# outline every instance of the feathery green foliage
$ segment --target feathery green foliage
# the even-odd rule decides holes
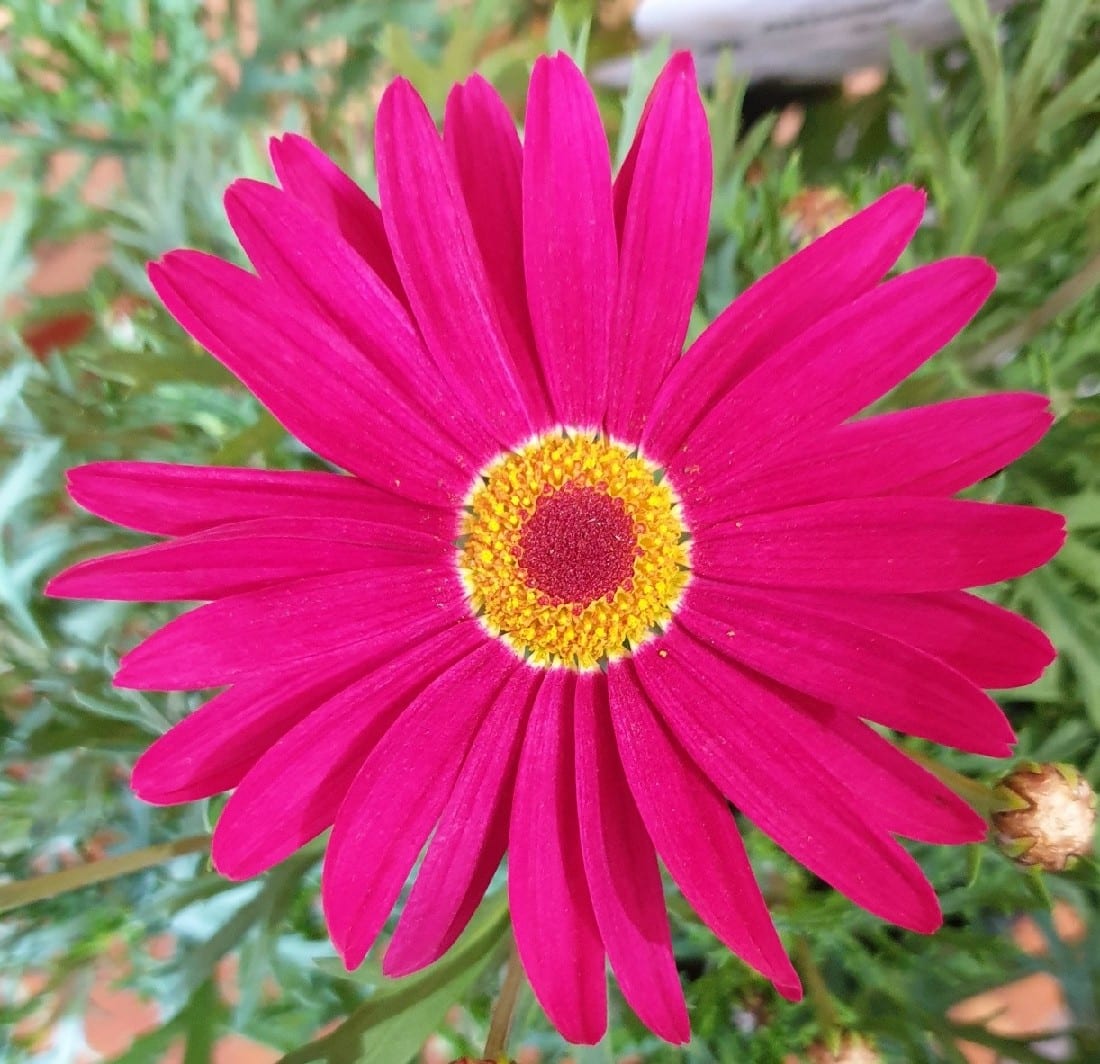
[[[315,904],[320,846],[312,845],[257,882],[232,884],[212,873],[202,849],[220,802],[154,810],[128,793],[127,768],[152,739],[198,703],[192,695],[148,695],[111,688],[117,656],[173,613],[164,606],[54,602],[41,597],[42,582],[64,564],[140,541],[76,510],[63,491],[64,468],[104,457],[303,468],[315,463],[154,303],[143,263],[178,245],[238,256],[220,209],[220,192],[235,175],[267,176],[264,137],[286,128],[304,130],[369,187],[371,126],[376,89],[395,72],[410,77],[438,113],[450,83],[479,67],[520,112],[528,62],[550,46],[607,55],[623,41],[591,24],[592,3],[561,3],[552,16],[515,0],[458,7],[422,0],[230,2],[217,19],[183,0],[15,0],[0,52],[0,141],[15,149],[0,178],[12,206],[0,229],[0,297],[19,300],[3,327],[0,386],[0,910],[19,904],[0,924],[0,987],[40,972],[46,988],[30,1000],[0,991],[0,1057],[30,1060],[30,1032],[46,1007],[60,1036],[76,1041],[93,965],[121,943],[133,960],[127,982],[159,1003],[164,1022],[116,1061],[149,1062],[182,1040],[188,1064],[208,1061],[215,1036],[235,1029],[286,1052],[285,1061],[402,1061],[435,1029],[444,1032],[456,1056],[481,1054],[505,931],[499,882],[461,944],[418,981],[390,985],[371,962],[350,976],[337,963]],[[1004,388],[1047,392],[1059,419],[1049,436],[1016,466],[976,488],[976,497],[1044,504],[1067,513],[1071,540],[1053,563],[1000,595],[1045,626],[1061,652],[1054,668],[1004,703],[1021,736],[1020,756],[1071,761],[1100,785],[1100,2],[1043,0],[994,19],[982,0],[954,0],[966,42],[930,57],[896,45],[888,86],[858,103],[815,97],[795,149],[775,146],[770,119],[742,126],[743,85],[724,67],[708,93],[717,171],[710,246],[693,327],[697,331],[739,291],[794,250],[786,207],[804,187],[831,185],[859,205],[904,179],[929,188],[930,212],[905,265],[961,252],[986,256],[1001,272],[995,298],[953,347],[888,399],[893,407]],[[1044,1059],[1024,1043],[953,1025],[946,1012],[955,1000],[1040,969],[1060,979],[1072,1012],[1072,1060],[1100,1060],[1100,876],[1094,862],[1041,884],[991,851],[914,847],[943,900],[947,926],[930,939],[891,929],[834,894],[751,830],[747,843],[780,927],[809,983],[827,991],[789,1005],[718,944],[670,889],[675,945],[693,1015],[694,1043],[674,1051],[650,1036],[613,993],[612,1028],[601,1046],[571,1054],[583,1064],[614,1061],[631,1052],[650,1062],[781,1062],[835,1024],[871,1033],[892,1061],[961,1061],[954,1039],[963,1034],[1023,1062]],[[48,298],[28,290],[36,250],[94,233],[109,251],[81,291]],[[601,102],[613,145],[632,127],[657,66],[643,60],[625,98],[606,91]],[[521,1001],[515,1038],[557,1061],[568,1052],[527,994]],[[31,351],[28,327],[76,313],[88,331],[64,351]],[[1018,913],[1032,913],[1051,946],[1042,957],[1024,956],[1003,932]],[[1051,899],[1070,902],[1087,926],[1084,942],[1066,946],[1052,933]],[[119,168],[119,182],[107,198],[89,203],[80,193],[91,166],[109,159]],[[238,955],[240,999],[229,1005],[216,990],[217,963]],[[981,781],[1001,766],[936,751],[937,760]],[[86,857],[139,852],[107,880]],[[166,960],[144,948],[149,938],[169,934],[176,945]],[[319,1027],[346,1017],[335,1033],[311,1043]],[[457,1022],[442,1016],[450,1002],[463,1006]],[[76,169],[57,178],[59,153]],[[22,881],[56,872],[30,889]]]

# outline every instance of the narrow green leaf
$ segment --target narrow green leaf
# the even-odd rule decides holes
[[[1017,127],[1029,120],[1043,93],[1050,85],[1065,61],[1069,50],[1076,38],[1082,22],[1093,0],[1047,0],[1040,15],[1035,21],[1035,33],[1021,68],[1015,79],[1011,90],[1013,121]]]
[[[403,1064],[415,1054],[435,1028],[448,1007],[460,1000],[498,951],[508,927],[508,916],[504,895],[499,895],[486,904],[456,945],[437,963],[425,971],[401,980],[385,983],[338,1028],[327,1035],[282,1057],[278,1064],[303,1064],[322,1060],[328,1064]]]
[[[555,5],[551,15],[547,33],[547,53],[554,54],[560,51],[570,55],[581,69],[585,68],[588,47],[591,30],[591,12],[586,4],[568,3],[559,2]]]
[[[1100,53],[1096,58],[1059,91],[1040,113],[1037,120],[1037,126],[1045,135],[1049,136],[1077,117],[1100,110]]]
[[[997,166],[1003,165],[1008,155],[1008,122],[1009,108],[1004,63],[998,36],[998,25],[985,0],[950,0],[968,45],[973,53],[983,85],[989,133]]]
[[[637,53],[632,62],[630,83],[622,104],[623,109],[616,150],[616,159],[620,166],[625,158],[638,126],[646,99],[658,75],[668,59],[670,52],[667,42],[660,42],[654,48]]]

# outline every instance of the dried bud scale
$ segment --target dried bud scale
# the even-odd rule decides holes
[[[993,791],[998,804],[993,816],[994,835],[1000,850],[1020,864],[1038,867],[1048,871],[1064,871],[1092,849],[1096,820],[1096,796],[1087,782],[1072,765],[1025,763],[1006,776]]]
[[[849,218],[854,214],[854,208],[843,192],[834,187],[809,186],[790,199],[781,212],[787,225],[791,242],[795,247],[803,247],[824,235]]]
[[[806,1059],[809,1064],[882,1064],[883,1059],[875,1047],[873,1042],[857,1034],[846,1034],[829,1042],[817,1043],[809,1048]]]

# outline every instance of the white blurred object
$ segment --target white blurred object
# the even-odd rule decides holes
[[[854,68],[887,63],[889,56],[889,41],[894,34],[915,47],[937,46],[958,39],[962,33],[948,0],[641,0],[633,17],[636,30],[644,40],[670,39],[674,47],[687,47],[696,53],[701,78],[710,79],[722,49],[731,50],[736,72],[753,80],[774,78],[802,82],[833,81]],[[629,78],[629,59],[606,64],[600,73],[607,81],[620,82]],[[989,0],[994,11],[1003,11],[1017,0]]]

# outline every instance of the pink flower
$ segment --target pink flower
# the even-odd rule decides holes
[[[1043,510],[952,499],[1035,444],[1051,422],[1043,396],[1006,393],[851,420],[925,362],[968,322],[994,287],[993,269],[969,257],[934,263],[882,282],[922,218],[922,194],[897,188],[744,292],[681,357],[707,236],[711,175],[707,128],[689,57],[677,55],[659,78],[628,159],[614,181],[597,107],[582,75],[566,57],[539,59],[532,77],[523,147],[501,99],[478,77],[453,90],[442,141],[417,94],[402,80],[387,89],[377,120],[381,210],[312,144],[292,135],[271,144],[280,188],[242,179],[228,190],[225,207],[256,274],[196,251],[175,251],[149,268],[156,291],[184,328],[234,373],[300,441],[351,475],[102,462],[71,471],[71,495],[93,513],[168,541],[77,565],[52,581],[51,594],[127,600],[211,600],[165,626],[124,658],[116,683],[136,689],[227,688],[153,744],[134,768],[133,788],[151,803],[185,802],[233,789],[214,836],[213,861],[228,877],[256,876],[331,826],[321,887],[332,938],[349,966],[358,965],[379,935],[426,841],[428,848],[383,963],[389,975],[409,973],[438,959],[465,926],[507,850],[509,898],[520,956],[540,1003],[571,1042],[595,1042],[606,1028],[605,955],[638,1016],[670,1042],[687,1041],[689,1024],[672,952],[658,859],[717,938],[794,999],[801,991],[755,881],[728,803],[814,873],[866,909],[906,928],[931,933],[942,919],[931,887],[895,835],[947,844],[980,840],[984,821],[864,720],[979,754],[1007,755],[1014,733],[984,688],[1030,683],[1053,657],[1048,639],[1028,622],[963,590],[1019,575],[1048,560],[1063,541],[1061,519]]]

